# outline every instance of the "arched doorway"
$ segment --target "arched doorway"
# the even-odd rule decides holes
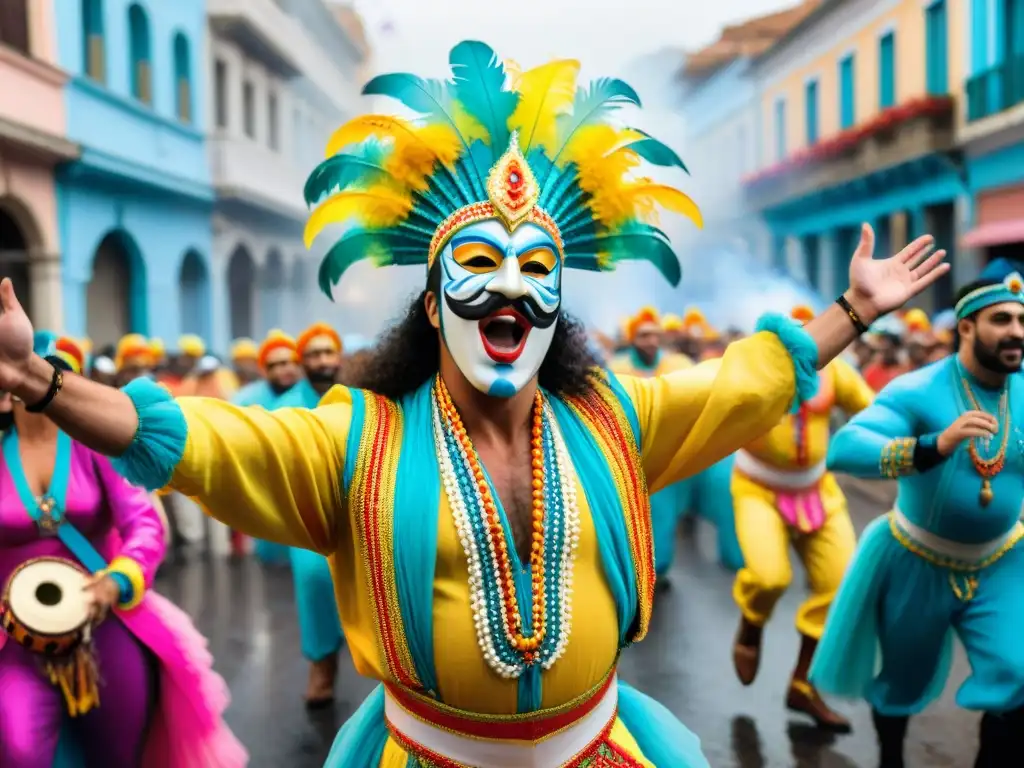
[[[282,321],[282,301],[285,295],[285,284],[286,278],[284,264],[281,253],[276,249],[272,249],[268,254],[266,263],[261,273],[260,324],[260,330],[265,333],[271,329],[279,327]]]
[[[197,252],[191,250],[186,253],[181,265],[179,276],[179,291],[180,329],[182,334],[195,334],[206,340],[210,339],[210,292],[208,271],[204,262]]]
[[[251,255],[244,246],[238,245],[230,258],[227,273],[230,319],[230,332],[232,338],[251,337],[255,335],[254,321],[256,298],[255,294],[256,280],[256,267]]]
[[[96,349],[109,344],[114,344],[127,333],[147,333],[145,282],[144,266],[136,244],[129,234],[122,231],[115,231],[106,235],[100,243],[94,254],[91,278],[88,284],[86,301],[87,333]]]
[[[0,278],[8,277],[12,280],[19,300],[29,317],[33,317],[31,302],[31,287],[29,263],[29,247],[28,238],[16,219],[4,208],[0,206]]]

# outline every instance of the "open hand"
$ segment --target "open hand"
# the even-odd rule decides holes
[[[91,624],[99,624],[107,615],[110,609],[120,601],[120,588],[116,581],[108,574],[100,574],[89,579],[84,589],[85,598],[89,612]]]
[[[23,381],[33,350],[33,328],[31,322],[15,296],[13,284],[9,278],[3,278],[0,282],[0,391],[15,391]]]
[[[917,238],[893,257],[882,259],[874,259],[875,235],[870,225],[863,224],[860,241],[851,261],[849,275],[850,280],[851,302],[858,312],[871,313],[861,319],[867,323],[902,306],[910,299],[919,294],[948,272],[950,266],[943,262],[946,250],[933,251],[934,239],[930,234]]]

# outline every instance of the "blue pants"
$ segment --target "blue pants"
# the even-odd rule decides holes
[[[690,480],[693,485],[691,507],[694,513],[714,525],[717,530],[719,559],[723,566],[733,571],[739,571],[743,566],[743,557],[736,532],[734,509],[730,489],[731,478],[734,460],[730,455]]]
[[[677,525],[682,516],[689,510],[693,481],[688,479],[665,488],[651,496],[652,532],[655,560],[655,569],[658,577],[663,577],[668,573],[674,561]]]
[[[952,635],[956,634],[964,645],[972,673],[957,692],[957,704],[969,710],[1003,713],[1024,705],[1024,542],[1018,544],[991,565],[977,573],[977,586],[972,599],[962,600],[953,592],[950,569],[935,565],[905,548],[892,534],[887,516],[876,521],[866,530],[829,615],[828,624],[812,665],[811,680],[825,693],[861,696],[883,715],[899,716],[917,714],[942,693],[950,668]],[[953,579],[962,590],[964,576],[954,574]]]
[[[290,562],[289,547],[276,543],[257,539],[255,542],[254,551],[257,558],[263,563],[269,565],[280,565]]]
[[[343,638],[334,587],[327,559],[320,554],[299,548],[289,548],[297,606],[302,653],[309,661],[320,661],[338,652],[341,646]]]

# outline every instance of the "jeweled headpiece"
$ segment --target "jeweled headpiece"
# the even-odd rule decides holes
[[[633,173],[642,163],[686,169],[676,152],[640,130],[615,126],[608,120],[623,104],[641,105],[635,90],[621,80],[604,78],[577,89],[578,61],[560,59],[519,74],[506,68],[487,44],[466,40],[450,52],[452,79],[444,82],[401,73],[377,76],[364,87],[363,94],[391,96],[419,115],[413,120],[377,115],[359,117],[342,126],[327,143],[327,159],[314,170],[305,185],[305,197],[312,210],[305,232],[307,248],[327,224],[357,223],[329,250],[320,266],[319,285],[328,294],[350,265],[367,257],[377,265],[430,265],[455,233],[465,226],[488,219],[500,219],[509,230],[530,221],[550,233],[567,268],[610,271],[621,259],[648,260],[675,286],[681,277],[680,266],[664,232],[657,227],[657,207],[683,214],[700,226],[702,217],[695,203],[681,191]]]

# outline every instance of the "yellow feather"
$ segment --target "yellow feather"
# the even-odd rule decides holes
[[[408,215],[414,205],[411,197],[386,186],[377,185],[364,191],[349,190],[332,195],[314,209],[307,222],[304,234],[305,245],[308,249],[326,225],[342,223],[354,218],[359,220],[362,225],[371,229],[381,229],[397,225]]]
[[[472,145],[475,140],[486,140],[489,134],[482,124],[466,111],[461,102],[453,101],[450,112],[453,121],[458,131],[468,144]]]
[[[589,204],[595,218],[609,230],[613,230],[636,218],[652,224],[657,224],[657,206],[688,217],[699,227],[703,227],[702,216],[698,207],[686,194],[672,187],[653,183],[649,178],[632,181],[610,183],[594,192]]]
[[[570,113],[573,105],[580,65],[576,60],[557,60],[524,72],[515,85],[520,97],[519,105],[508,121],[508,129],[519,132],[519,142],[524,154],[534,148],[544,147],[552,152],[557,151],[557,118],[561,115]]]
[[[393,139],[397,145],[413,138],[414,126],[407,121],[397,117],[378,115],[365,115],[353,119],[339,128],[331,137],[327,145],[325,153],[327,157],[332,157],[347,146],[361,143],[370,137],[387,138]]]
[[[607,125],[595,125],[580,129],[562,151],[562,159],[567,163],[576,163],[582,189],[592,194],[596,194],[609,185],[622,186],[627,173],[640,165],[641,160],[637,154],[623,145],[643,136],[636,131],[629,129],[620,129]]]
[[[439,163],[450,167],[458,158],[463,146],[459,137],[448,124],[434,124],[421,127],[410,127],[409,139],[395,142],[393,149],[385,163],[385,168],[399,186],[419,191],[425,190],[428,186],[427,180]]]

